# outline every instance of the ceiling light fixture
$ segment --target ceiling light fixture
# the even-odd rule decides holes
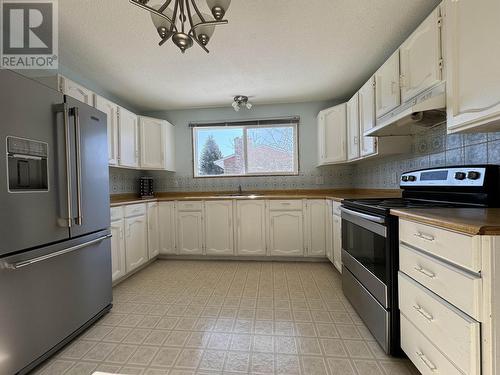
[[[231,0],[207,0],[207,4],[211,12],[213,19],[207,14],[201,12],[195,0],[170,0],[164,1],[162,5],[148,5],[149,0],[128,0],[133,4],[150,12],[154,24],[161,39],[158,45],[162,45],[171,38],[174,43],[183,53],[193,45],[193,39],[204,50],[208,53],[209,51],[206,46],[210,40],[215,30],[216,25],[226,24],[229,22],[223,19]],[[173,2],[173,8],[168,7]]]
[[[232,104],[233,109],[238,112],[241,108],[245,108],[249,110],[251,109],[253,105],[249,100],[247,96],[239,95],[238,95],[234,97],[234,100]]]

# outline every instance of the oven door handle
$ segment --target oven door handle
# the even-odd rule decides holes
[[[380,217],[367,214],[359,212],[342,207],[340,209],[341,211],[351,215],[359,217],[373,222],[383,224],[385,223],[385,218]]]

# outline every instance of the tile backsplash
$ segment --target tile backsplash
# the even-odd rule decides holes
[[[400,174],[406,171],[423,168],[450,165],[475,164],[500,164],[500,133],[483,133],[446,135],[446,125],[442,125],[413,137],[411,154],[398,155],[359,162],[353,164],[315,168],[309,173],[303,173],[297,176],[242,177],[238,178],[231,177],[221,178],[195,178],[174,173],[159,171],[139,171],[110,167],[110,194],[133,193],[138,193],[138,178],[144,175],[154,177],[155,192],[174,191],[236,191],[241,184],[243,190],[321,189],[330,188],[376,188],[385,189],[398,188]]]
[[[398,188],[401,173],[411,170],[432,167],[438,167],[448,165],[479,164],[500,164],[500,133],[479,133],[446,135],[446,125],[441,125],[422,134],[413,137],[412,154],[399,155],[378,159],[364,161],[357,164],[353,172],[352,186],[358,188]]]

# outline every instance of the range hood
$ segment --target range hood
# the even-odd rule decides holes
[[[411,135],[420,133],[431,127],[446,121],[446,91],[445,82],[442,82],[417,95],[417,96],[376,120],[376,126],[364,133],[364,136],[394,136]]]

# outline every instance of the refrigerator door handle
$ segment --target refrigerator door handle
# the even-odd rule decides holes
[[[64,139],[65,156],[66,188],[67,212],[67,217],[61,219],[65,224],[60,226],[66,226],[70,228],[72,227],[72,194],[71,171],[71,158],[70,143],[69,114],[68,104],[64,103],[58,106],[58,112],[63,112]]]
[[[77,187],[76,185],[77,195],[77,215],[75,219],[75,224],[81,227],[82,223],[82,193],[81,172],[82,168],[81,163],[81,129],[80,125],[79,108],[75,107],[71,109],[71,113],[74,117],[74,121],[76,141],[76,145],[75,149],[76,153],[76,179]]]
[[[109,234],[93,240],[58,251],[53,253],[48,254],[38,257],[22,261],[15,263],[11,263],[5,262],[2,264],[0,264],[0,268],[3,268],[15,270],[31,265],[53,258],[72,252],[76,251],[81,249],[103,241],[112,237],[113,235]]]

